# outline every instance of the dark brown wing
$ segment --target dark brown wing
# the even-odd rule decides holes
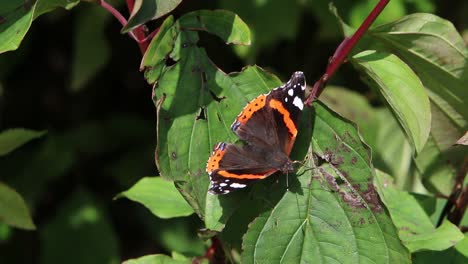
[[[223,194],[228,193],[233,190],[246,187],[248,184],[260,179],[262,179],[278,171],[274,166],[278,166],[269,159],[269,155],[259,148],[253,148],[248,145],[241,147],[233,144],[219,143],[210,157],[207,163],[206,171],[209,173],[211,182],[210,190],[209,191],[214,194]]]

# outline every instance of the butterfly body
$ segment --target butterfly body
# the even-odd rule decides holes
[[[246,144],[242,146],[225,143],[218,143],[208,161],[206,169],[210,177],[211,183],[209,192],[213,194],[225,194],[237,189],[244,188],[253,182],[267,177],[278,171],[286,173],[294,170],[293,163],[289,157],[298,131],[299,118],[304,106],[305,78],[303,72],[295,72],[287,83],[274,89],[270,93],[260,95],[246,105],[234,121],[230,129]]]

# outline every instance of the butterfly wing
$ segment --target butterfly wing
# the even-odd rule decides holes
[[[211,185],[209,191],[214,194],[225,194],[235,189],[244,188],[254,181],[265,178],[279,170],[272,167],[271,162],[268,161],[268,156],[261,153],[262,151],[258,148],[255,149],[248,145],[241,147],[233,144],[219,143],[208,160],[206,170],[210,174]]]
[[[281,150],[287,155],[289,155],[297,135],[297,129],[301,113],[304,107],[303,100],[304,102],[306,84],[303,72],[297,72],[292,75],[290,80],[282,86],[273,90],[268,94],[259,96],[247,104],[247,105],[238,116],[231,127],[238,137],[250,144],[263,146],[277,150]]]
[[[247,104],[231,126],[231,128],[241,140],[245,141],[247,145],[239,146],[223,143],[219,143],[208,160],[206,169],[210,176],[211,184],[209,191],[214,194],[224,194],[236,189],[247,187],[250,183],[267,177],[281,169],[287,164],[297,133],[297,127],[303,106],[305,87],[305,78],[303,72],[296,72],[286,84],[273,90],[268,94],[259,96]]]

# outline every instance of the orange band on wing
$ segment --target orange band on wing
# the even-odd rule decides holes
[[[295,138],[297,134],[297,130],[296,126],[290,116],[290,114],[280,101],[272,99],[269,103],[270,107],[277,110],[283,117],[283,120],[289,131],[292,135],[294,139]]]
[[[215,149],[210,157],[207,162],[206,168],[206,172],[210,173],[215,170],[219,168],[219,163],[223,156],[224,156],[225,150],[226,149],[221,148],[222,144],[226,144],[224,143],[218,143],[215,148]]]
[[[224,170],[219,170],[221,171],[217,171],[216,173],[222,176],[227,178],[246,179],[261,179],[265,178],[270,175],[274,173],[277,170],[273,170],[262,174],[239,174],[229,173],[228,171]]]
[[[244,124],[250,119],[254,112],[255,112],[264,107],[266,102],[266,95],[261,95],[256,98],[247,104],[242,111],[237,117],[236,120],[242,124]]]

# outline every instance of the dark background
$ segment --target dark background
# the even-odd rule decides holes
[[[191,255],[204,254],[204,244],[196,238],[196,231],[202,224],[196,216],[185,218],[166,220],[156,218],[143,206],[125,199],[113,200],[115,195],[129,188],[141,177],[158,175],[154,160],[156,113],[151,97],[151,86],[147,84],[139,70],[141,54],[135,42],[126,35],[119,34],[121,27],[113,17],[107,19],[102,36],[108,42],[109,59],[75,92],[70,87],[80,14],[96,7],[88,3],[82,3],[71,11],[58,10],[35,19],[19,50],[0,55],[0,130],[17,127],[48,131],[47,135],[26,145],[0,160],[0,180],[11,186],[23,196],[31,209],[37,231],[26,231],[0,226],[0,263],[96,263],[111,262],[161,252],[169,255],[172,250]],[[284,80],[295,70],[305,71],[310,85],[322,74],[328,60],[341,40],[339,27],[317,14],[328,10],[313,4],[302,4],[295,12],[294,22],[283,14],[281,7],[254,6],[250,0],[244,6],[223,1],[184,1],[172,14],[177,17],[192,10],[226,8],[238,13],[252,28],[270,21],[286,26],[284,32],[275,32],[273,23],[271,32],[254,32],[258,36],[267,35],[260,44],[254,42],[252,55],[242,58],[236,55],[231,46],[227,46],[218,38],[202,33],[200,45],[206,48],[211,59],[225,72],[239,71],[247,64],[257,64],[277,74]],[[409,1],[402,1],[406,14],[418,11],[432,12],[453,22],[460,32],[467,28],[467,4],[462,1],[421,1],[430,6],[425,9]],[[379,104],[347,64],[330,83],[345,86],[368,96],[374,104]],[[348,22],[355,7],[364,1],[343,1],[334,2],[347,8],[338,11]],[[75,227],[66,223],[73,223],[74,213],[78,219],[91,219],[88,224]],[[164,18],[148,24],[151,29],[157,27]],[[69,260],[60,262],[61,257],[73,257]],[[88,49],[93,49],[93,43],[91,38]],[[127,15],[122,4],[120,10]]]

